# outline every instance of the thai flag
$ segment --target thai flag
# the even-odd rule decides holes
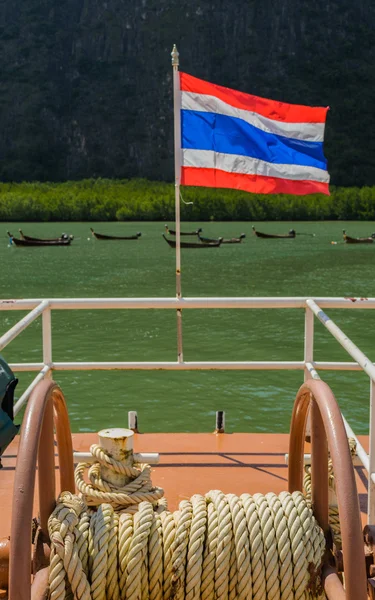
[[[219,188],[233,188],[258,193],[284,193],[300,195],[315,193],[329,194],[329,176],[323,150],[324,129],[328,108],[301,106],[265,99],[210,83],[180,72],[181,108],[181,143],[182,147],[181,184],[192,186],[203,186]]]

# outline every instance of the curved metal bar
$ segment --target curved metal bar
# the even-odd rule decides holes
[[[36,573],[33,582],[31,586],[31,600],[48,600],[48,587],[49,567],[45,567]]]
[[[301,387],[297,394],[294,406],[291,425],[289,453],[289,491],[302,491],[302,484],[304,460],[304,439],[306,420],[310,402],[312,402],[312,470],[313,504],[314,513],[325,531],[327,531],[328,507],[328,479],[327,466],[328,460],[327,441],[335,474],[335,481],[342,533],[345,580],[345,599],[350,600],[367,600],[365,562],[362,533],[362,529],[357,491],[351,457],[344,425],[338,404],[329,386],[322,381],[316,380],[308,380]],[[327,589],[328,597],[333,597]]]
[[[59,457],[60,487],[61,491],[66,491],[75,492],[74,468],[72,439],[69,418],[66,404],[64,396],[60,388],[56,386],[53,393],[53,405],[55,429]]]
[[[0,590],[7,589],[8,585],[9,577],[9,551],[10,547],[9,538],[2,538],[0,541]]]
[[[31,596],[30,574],[31,554],[31,526],[33,507],[36,465],[38,458],[39,495],[41,526],[44,534],[48,539],[47,520],[55,505],[55,475],[53,429],[53,413],[55,412],[56,431],[58,432],[59,458],[63,475],[60,472],[60,484],[64,490],[75,492],[71,444],[62,442],[63,438],[71,438],[69,422],[64,398],[60,389],[53,381],[43,380],[33,391],[30,397],[23,421],[14,482],[9,573],[9,600],[30,600]]]

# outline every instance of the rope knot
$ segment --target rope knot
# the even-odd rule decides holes
[[[145,501],[157,506],[164,493],[164,489],[152,486],[150,465],[138,463],[131,465],[127,464],[128,456],[124,457],[123,461],[114,459],[100,445],[94,444],[90,447],[90,451],[96,460],[93,464],[85,463],[78,463],[75,472],[75,479],[76,485],[81,494],[82,498],[88,505],[97,506],[103,503],[110,503],[115,510],[126,510],[130,512],[135,512],[139,503]],[[104,478],[102,473],[103,467],[115,474],[123,476],[124,485],[112,483]],[[86,469],[89,482],[84,479]]]

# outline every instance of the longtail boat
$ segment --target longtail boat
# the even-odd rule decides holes
[[[296,233],[294,229],[291,229],[288,234],[269,234],[260,232],[256,230],[254,226],[252,226],[253,231],[256,236],[260,238],[264,238],[287,239],[293,239],[296,237]]]
[[[345,243],[350,244],[369,244],[374,242],[375,234],[374,232],[370,237],[354,238],[347,235],[345,230],[343,230],[343,238]]]
[[[203,248],[218,247],[220,246],[222,242],[222,238],[219,238],[219,239],[209,243],[195,242],[181,242],[180,245],[181,248]],[[164,239],[168,243],[170,247],[175,248],[176,248],[176,241],[174,240],[169,239],[163,234]]]
[[[243,232],[238,238],[222,238],[222,244],[234,244],[241,243],[242,241],[246,236]],[[201,242],[206,243],[211,243],[216,242],[219,240],[217,239],[202,237],[199,233],[198,236]]]
[[[197,230],[189,232],[180,232],[180,236],[190,236],[199,235],[200,232],[202,232],[202,228],[197,229]],[[176,231],[168,228],[167,224],[165,224],[165,226],[166,232],[170,234],[171,235],[176,235]]]
[[[54,242],[62,240],[70,239],[73,240],[74,236],[63,233],[60,237],[56,238],[38,238],[25,235],[21,229],[19,229],[19,231],[22,240],[30,241],[35,242]]]
[[[70,238],[65,239],[49,240],[28,240],[16,238],[8,231],[7,232],[11,244],[15,244],[17,246],[70,246],[72,239]]]
[[[141,232],[136,232],[138,233],[132,236],[116,236],[100,234],[96,232],[90,227],[92,234],[96,239],[101,240],[136,240],[141,236]]]

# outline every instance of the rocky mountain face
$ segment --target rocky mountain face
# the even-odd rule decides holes
[[[171,53],[173,42],[179,46],[181,69],[203,79],[254,94],[293,103],[330,106],[326,132],[326,152],[333,183],[341,185],[375,185],[374,101],[375,93],[375,3],[371,0],[246,0],[227,1],[188,0],[3,0],[0,4],[0,45],[1,67],[0,102],[0,179],[4,181],[77,179],[88,177],[144,177],[152,179],[173,180],[173,125]]]

